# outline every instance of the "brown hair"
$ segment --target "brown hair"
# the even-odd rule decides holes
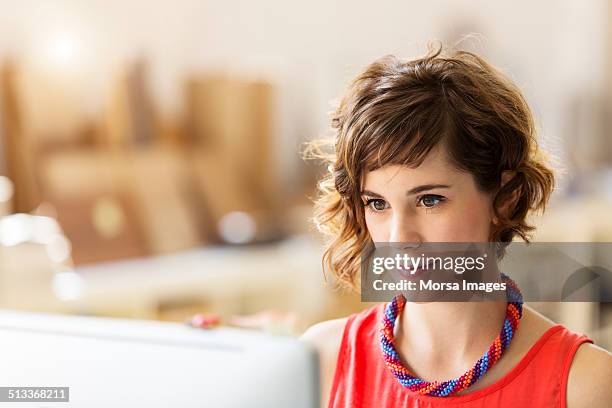
[[[358,289],[361,252],[370,241],[365,224],[364,210],[360,196],[362,177],[366,172],[391,164],[418,166],[435,146],[442,142],[452,163],[459,169],[471,173],[480,191],[494,192],[493,207],[499,222],[491,232],[490,241],[504,243],[498,255],[503,256],[503,247],[516,237],[529,241],[528,233],[534,229],[525,220],[531,210],[544,209],[554,185],[554,177],[536,143],[536,132],[531,112],[519,89],[508,79],[480,57],[470,52],[458,51],[444,57],[440,46],[421,58],[407,61],[389,55],[377,60],[353,80],[332,117],[332,126],[335,136],[330,142],[334,152],[325,153],[324,141],[311,142],[308,152],[310,157],[323,158],[328,164],[328,174],[318,183],[319,195],[315,204],[315,224],[329,238],[323,258],[324,269],[330,270],[339,284]],[[501,176],[504,170],[514,171],[514,176],[502,187]],[[512,204],[508,211],[500,214],[498,207],[509,200]]]

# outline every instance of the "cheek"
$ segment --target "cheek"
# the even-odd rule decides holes
[[[432,214],[426,215],[425,228],[423,229],[425,241],[434,242],[485,242],[489,240],[489,236],[491,223],[491,211],[487,199],[480,196],[473,196],[475,197],[453,201],[452,205],[436,214]]]
[[[465,242],[488,242],[492,219],[489,202],[485,197],[475,197],[474,199],[465,201],[465,204],[461,210],[461,214],[457,214],[457,222],[456,224],[460,231],[456,231],[456,234],[461,236],[460,239]]]
[[[387,242],[389,239],[389,230],[383,217],[379,215],[370,215],[366,214],[365,219],[366,227],[372,241],[375,242]]]

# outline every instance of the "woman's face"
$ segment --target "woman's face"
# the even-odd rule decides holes
[[[411,168],[401,165],[389,165],[367,173],[364,179],[361,197],[365,207],[365,220],[372,242],[418,243],[437,242],[488,242],[490,230],[494,216],[492,208],[492,195],[479,191],[471,174],[457,170],[448,161],[445,150],[437,147],[432,150],[419,167]]]

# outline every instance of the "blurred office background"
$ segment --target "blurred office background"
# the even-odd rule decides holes
[[[480,53],[511,76],[523,90],[536,115],[543,146],[555,156],[562,173],[548,213],[534,222],[540,226],[537,241],[612,241],[612,140],[609,133],[612,110],[612,32],[608,23],[612,10],[606,1],[479,2],[471,1],[395,2],[314,1],[309,2],[184,0],[178,1],[0,1],[0,308],[181,321],[198,312],[215,313],[227,321],[295,335],[315,321],[347,315],[364,307],[356,295],[335,291],[321,270],[321,241],[309,223],[316,179],[325,170],[300,159],[300,147],[304,141],[328,134],[329,110],[350,79],[374,58],[390,53],[406,57],[422,55],[430,38],[452,45],[466,35],[476,33],[461,46]],[[544,313],[612,348],[612,314],[609,305],[596,303],[536,304]]]

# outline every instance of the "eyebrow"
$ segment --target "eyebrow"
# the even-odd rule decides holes
[[[426,191],[439,188],[450,188],[450,185],[440,184],[426,184],[417,186],[407,191],[406,195],[414,195]],[[377,193],[367,190],[363,190],[360,194],[379,198],[383,198],[383,196]]]

